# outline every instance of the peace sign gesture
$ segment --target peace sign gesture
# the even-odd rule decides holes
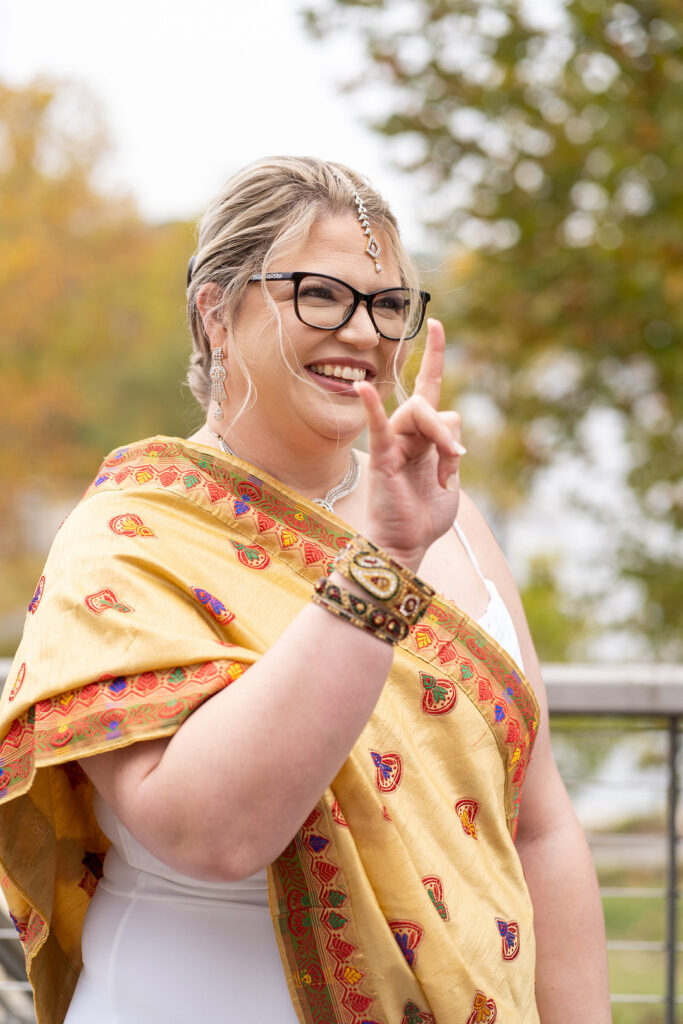
[[[429,319],[426,346],[412,396],[388,418],[376,390],[368,382],[358,382],[355,388],[364,405],[368,427],[369,451],[369,479],[366,533],[370,539],[411,569],[417,569],[427,548],[451,526],[457,513],[459,494],[459,458],[465,451],[460,442],[460,415],[454,412],[439,412],[445,345],[444,328],[438,320]]]

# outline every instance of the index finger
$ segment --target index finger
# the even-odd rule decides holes
[[[438,410],[440,403],[443,369],[444,369],[445,333],[443,326],[440,321],[429,317],[426,344],[419,370],[415,383],[414,394],[422,396],[434,409]]]

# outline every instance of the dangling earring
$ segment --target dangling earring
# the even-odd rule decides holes
[[[223,363],[223,352],[221,347],[217,347],[212,349],[210,370],[209,375],[211,379],[211,392],[210,396],[211,400],[217,404],[214,414],[214,418],[218,420],[222,419],[223,415],[221,404],[228,397],[224,387],[227,376],[227,372]]]

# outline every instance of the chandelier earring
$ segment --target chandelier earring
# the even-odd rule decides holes
[[[211,388],[210,399],[216,404],[216,408],[214,412],[214,419],[219,420],[223,418],[222,402],[227,400],[227,394],[225,388],[225,383],[227,379],[227,372],[223,362],[223,349],[219,346],[212,349],[211,356],[211,363],[209,373],[211,381]]]

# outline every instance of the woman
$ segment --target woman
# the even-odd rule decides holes
[[[1,855],[7,898],[25,946],[40,1022],[174,1022],[189,1019],[263,1022],[509,1022],[609,1021],[601,914],[590,859],[552,760],[542,683],[521,605],[505,562],[477,509],[459,490],[460,419],[438,409],[445,337],[432,319],[414,393],[388,420],[383,408],[423,318],[425,301],[385,203],[350,169],[316,159],[263,160],[235,176],[206,214],[188,276],[188,307],[194,345],[189,381],[208,417],[190,441],[160,438],[119,449],[106,459],[85,498],[62,526],[29,609],[28,625],[3,701]],[[353,440],[367,426],[370,454],[354,453]]]

